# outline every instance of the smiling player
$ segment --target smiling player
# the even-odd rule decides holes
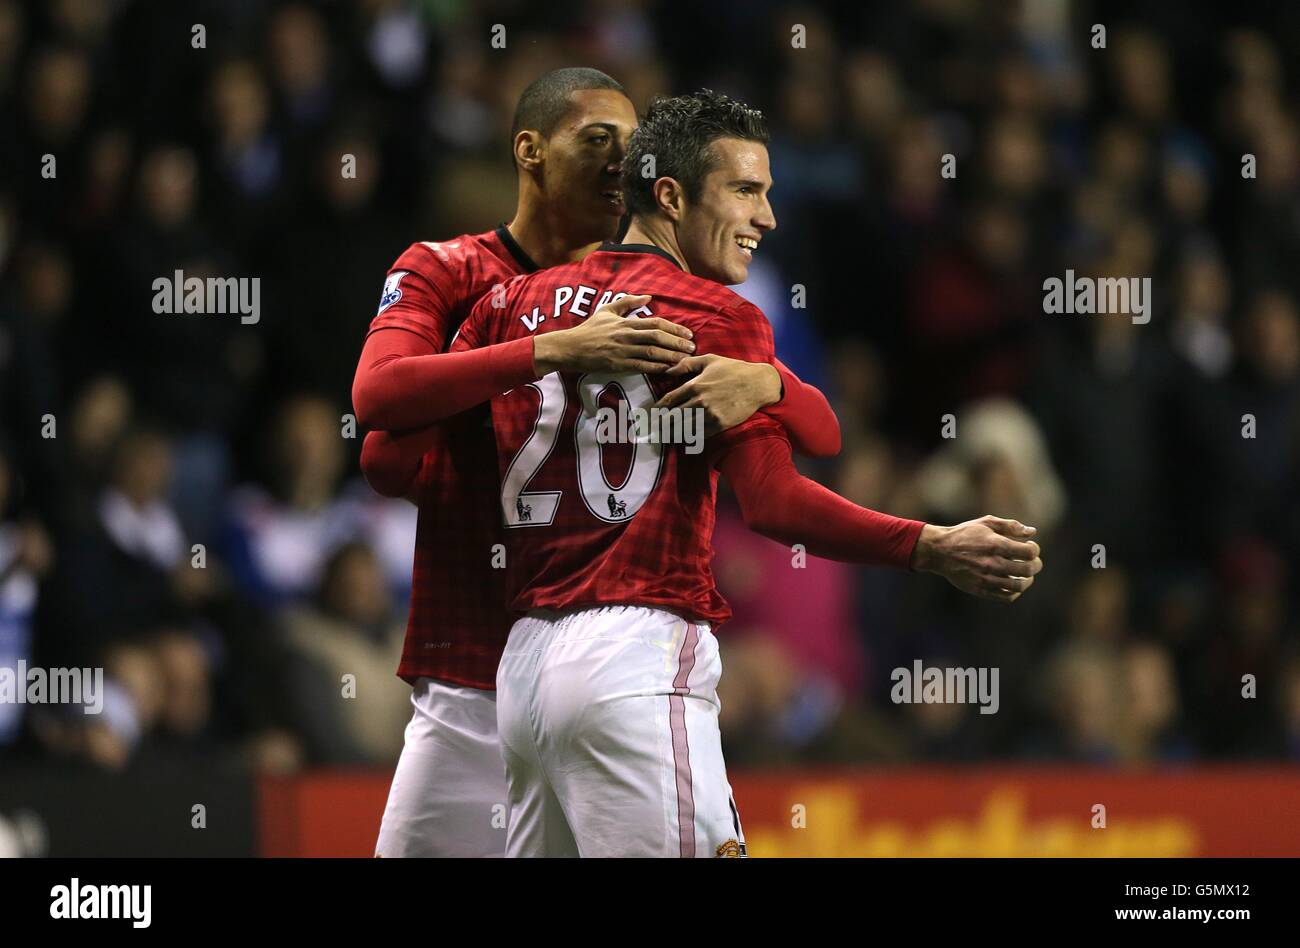
[[[511,629],[498,672],[498,725],[511,789],[507,856],[743,856],[744,837],[725,771],[717,720],[716,686],[722,669],[712,628],[730,616],[709,569],[718,472],[733,486],[750,529],[829,558],[937,572],[967,592],[1004,602],[1018,598],[1042,566],[1030,527],[993,517],[941,528],[862,509],[796,473],[782,428],[761,414],[710,439],[705,453],[695,455],[645,439],[633,444],[624,465],[611,465],[595,416],[612,394],[641,410],[697,397],[662,398],[673,381],[660,374],[564,371],[517,388],[491,401],[501,472],[500,510],[508,528],[512,606],[525,614]],[[580,261],[512,281],[501,307],[479,302],[463,326],[452,352],[566,332],[596,305],[628,293],[653,298],[646,309],[689,329],[701,352],[760,362],[772,359],[772,331],[760,310],[723,286],[745,281],[752,255],[775,225],[762,114],[722,95],[707,92],[656,101],[630,141],[621,181],[633,221],[623,244],[606,244]],[[640,176],[652,154],[658,177]]]
[[[506,833],[499,817],[508,795],[497,737],[494,686],[497,663],[514,616],[506,608],[504,574],[492,566],[502,539],[493,442],[485,403],[491,396],[559,369],[662,372],[694,349],[686,330],[660,319],[621,318],[637,301],[623,301],[562,332],[465,353],[448,353],[445,348],[474,303],[523,272],[579,259],[617,232],[623,210],[618,174],[636,112],[616,81],[593,69],[562,69],[539,78],[522,93],[514,120],[513,149],[519,184],[518,210],[508,226],[443,242],[412,244],[391,267],[361,355],[352,393],[357,417],[367,430],[361,465],[371,485],[383,495],[407,497],[419,506],[410,618],[399,674],[412,685],[414,709],[380,829],[376,855],[487,856],[503,854]],[[698,378],[709,395],[705,409],[715,425],[728,428],[766,406],[773,416],[794,426],[789,435],[810,454],[838,452],[838,426],[823,396],[768,359],[757,365],[730,360],[709,365]]]

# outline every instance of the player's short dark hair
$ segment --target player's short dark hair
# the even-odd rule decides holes
[[[698,200],[706,175],[716,166],[717,158],[711,143],[722,138],[733,138],[766,144],[769,138],[766,120],[761,112],[721,93],[705,89],[692,94],[656,98],[638,127],[631,136],[622,168],[622,188],[626,207],[632,214],[649,213],[656,207],[652,186],[657,178],[670,177],[681,183],[689,200]],[[644,173],[647,155],[654,156],[654,173],[648,176]]]
[[[610,89],[625,94],[625,90],[616,80],[599,70],[587,67],[569,67],[550,71],[529,84],[521,94],[517,104],[512,125],[511,137],[512,145],[516,135],[524,129],[535,130],[548,137],[572,107],[571,94],[577,91]]]

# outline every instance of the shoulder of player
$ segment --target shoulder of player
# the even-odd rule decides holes
[[[742,297],[729,288],[706,280],[714,289],[707,298],[712,312],[710,319],[743,324],[759,323],[768,325],[767,317],[758,306]]]
[[[637,292],[649,294],[661,303],[673,303],[673,308],[684,307],[697,319],[711,320],[720,314],[728,317],[762,315],[760,310],[724,285],[683,271],[674,264],[667,265],[658,256],[643,254],[637,262]]]
[[[448,278],[460,281],[489,270],[502,270],[502,277],[508,269],[495,246],[495,234],[490,230],[480,234],[462,234],[447,241],[418,241],[407,247],[389,269],[390,274],[399,270],[408,273],[414,273],[432,282],[444,281]],[[500,267],[494,264],[500,261]]]
[[[474,265],[475,261],[484,253],[494,254],[490,243],[493,238],[493,231],[480,234],[466,234],[444,241],[421,241],[413,243],[406,248],[390,269],[412,272],[428,277],[446,273],[459,274]]]
[[[683,296],[692,299],[703,308],[715,313],[747,310],[761,314],[761,310],[730,288],[714,281],[692,274],[676,271],[672,279]]]
[[[503,309],[502,301],[512,301],[536,286],[544,284],[550,286],[551,280],[561,268],[554,268],[550,270],[541,270],[519,273],[503,277],[500,281],[500,291],[494,287],[492,291],[486,292],[476,301],[476,308],[482,308],[491,301],[494,309]]]
[[[534,287],[540,287],[537,291],[543,296],[552,291],[549,277],[555,274],[555,269],[520,273],[503,279],[499,285],[485,291],[475,301],[465,321],[479,327],[476,331],[490,335],[500,331],[506,324],[504,317],[518,315],[519,303]]]

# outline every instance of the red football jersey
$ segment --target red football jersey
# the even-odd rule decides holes
[[[482,689],[494,689],[497,664],[514,618],[508,610],[505,571],[492,566],[495,545],[504,543],[499,507],[495,445],[486,404],[441,423],[441,441],[425,458],[418,484],[418,522],[408,627],[398,674],[410,683],[423,676]],[[442,242],[416,243],[407,248],[388,272],[378,312],[368,331],[395,328],[417,333],[442,352],[478,299],[520,274],[538,269],[502,225],[493,231]]]
[[[557,373],[494,398],[491,403],[501,474],[500,515],[506,524],[511,605],[519,611],[617,604],[657,606],[717,624],[731,615],[715,584],[710,565],[718,475],[711,461],[721,448],[749,437],[786,437],[777,422],[759,415],[708,440],[708,448],[692,455],[679,444],[612,444],[598,435],[600,410],[627,401],[627,413],[646,408],[681,380],[643,374]],[[650,294],[649,315],[665,317],[692,330],[698,351],[754,362],[774,361],[772,329],[760,310],[722,285],[684,273],[670,255],[651,246],[606,244],[581,261],[515,279],[494,299],[481,299],[461,328],[452,350],[478,347],[574,326],[600,306],[621,295]]]

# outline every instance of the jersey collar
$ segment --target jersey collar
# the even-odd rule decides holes
[[[501,223],[494,232],[498,238],[525,272],[535,272],[541,268],[534,262],[517,242],[509,231],[505,223]]]
[[[677,269],[682,269],[681,265],[671,254],[659,247],[648,244],[634,244],[605,242],[596,249],[600,252],[636,253],[646,253],[660,256],[672,263]]]

